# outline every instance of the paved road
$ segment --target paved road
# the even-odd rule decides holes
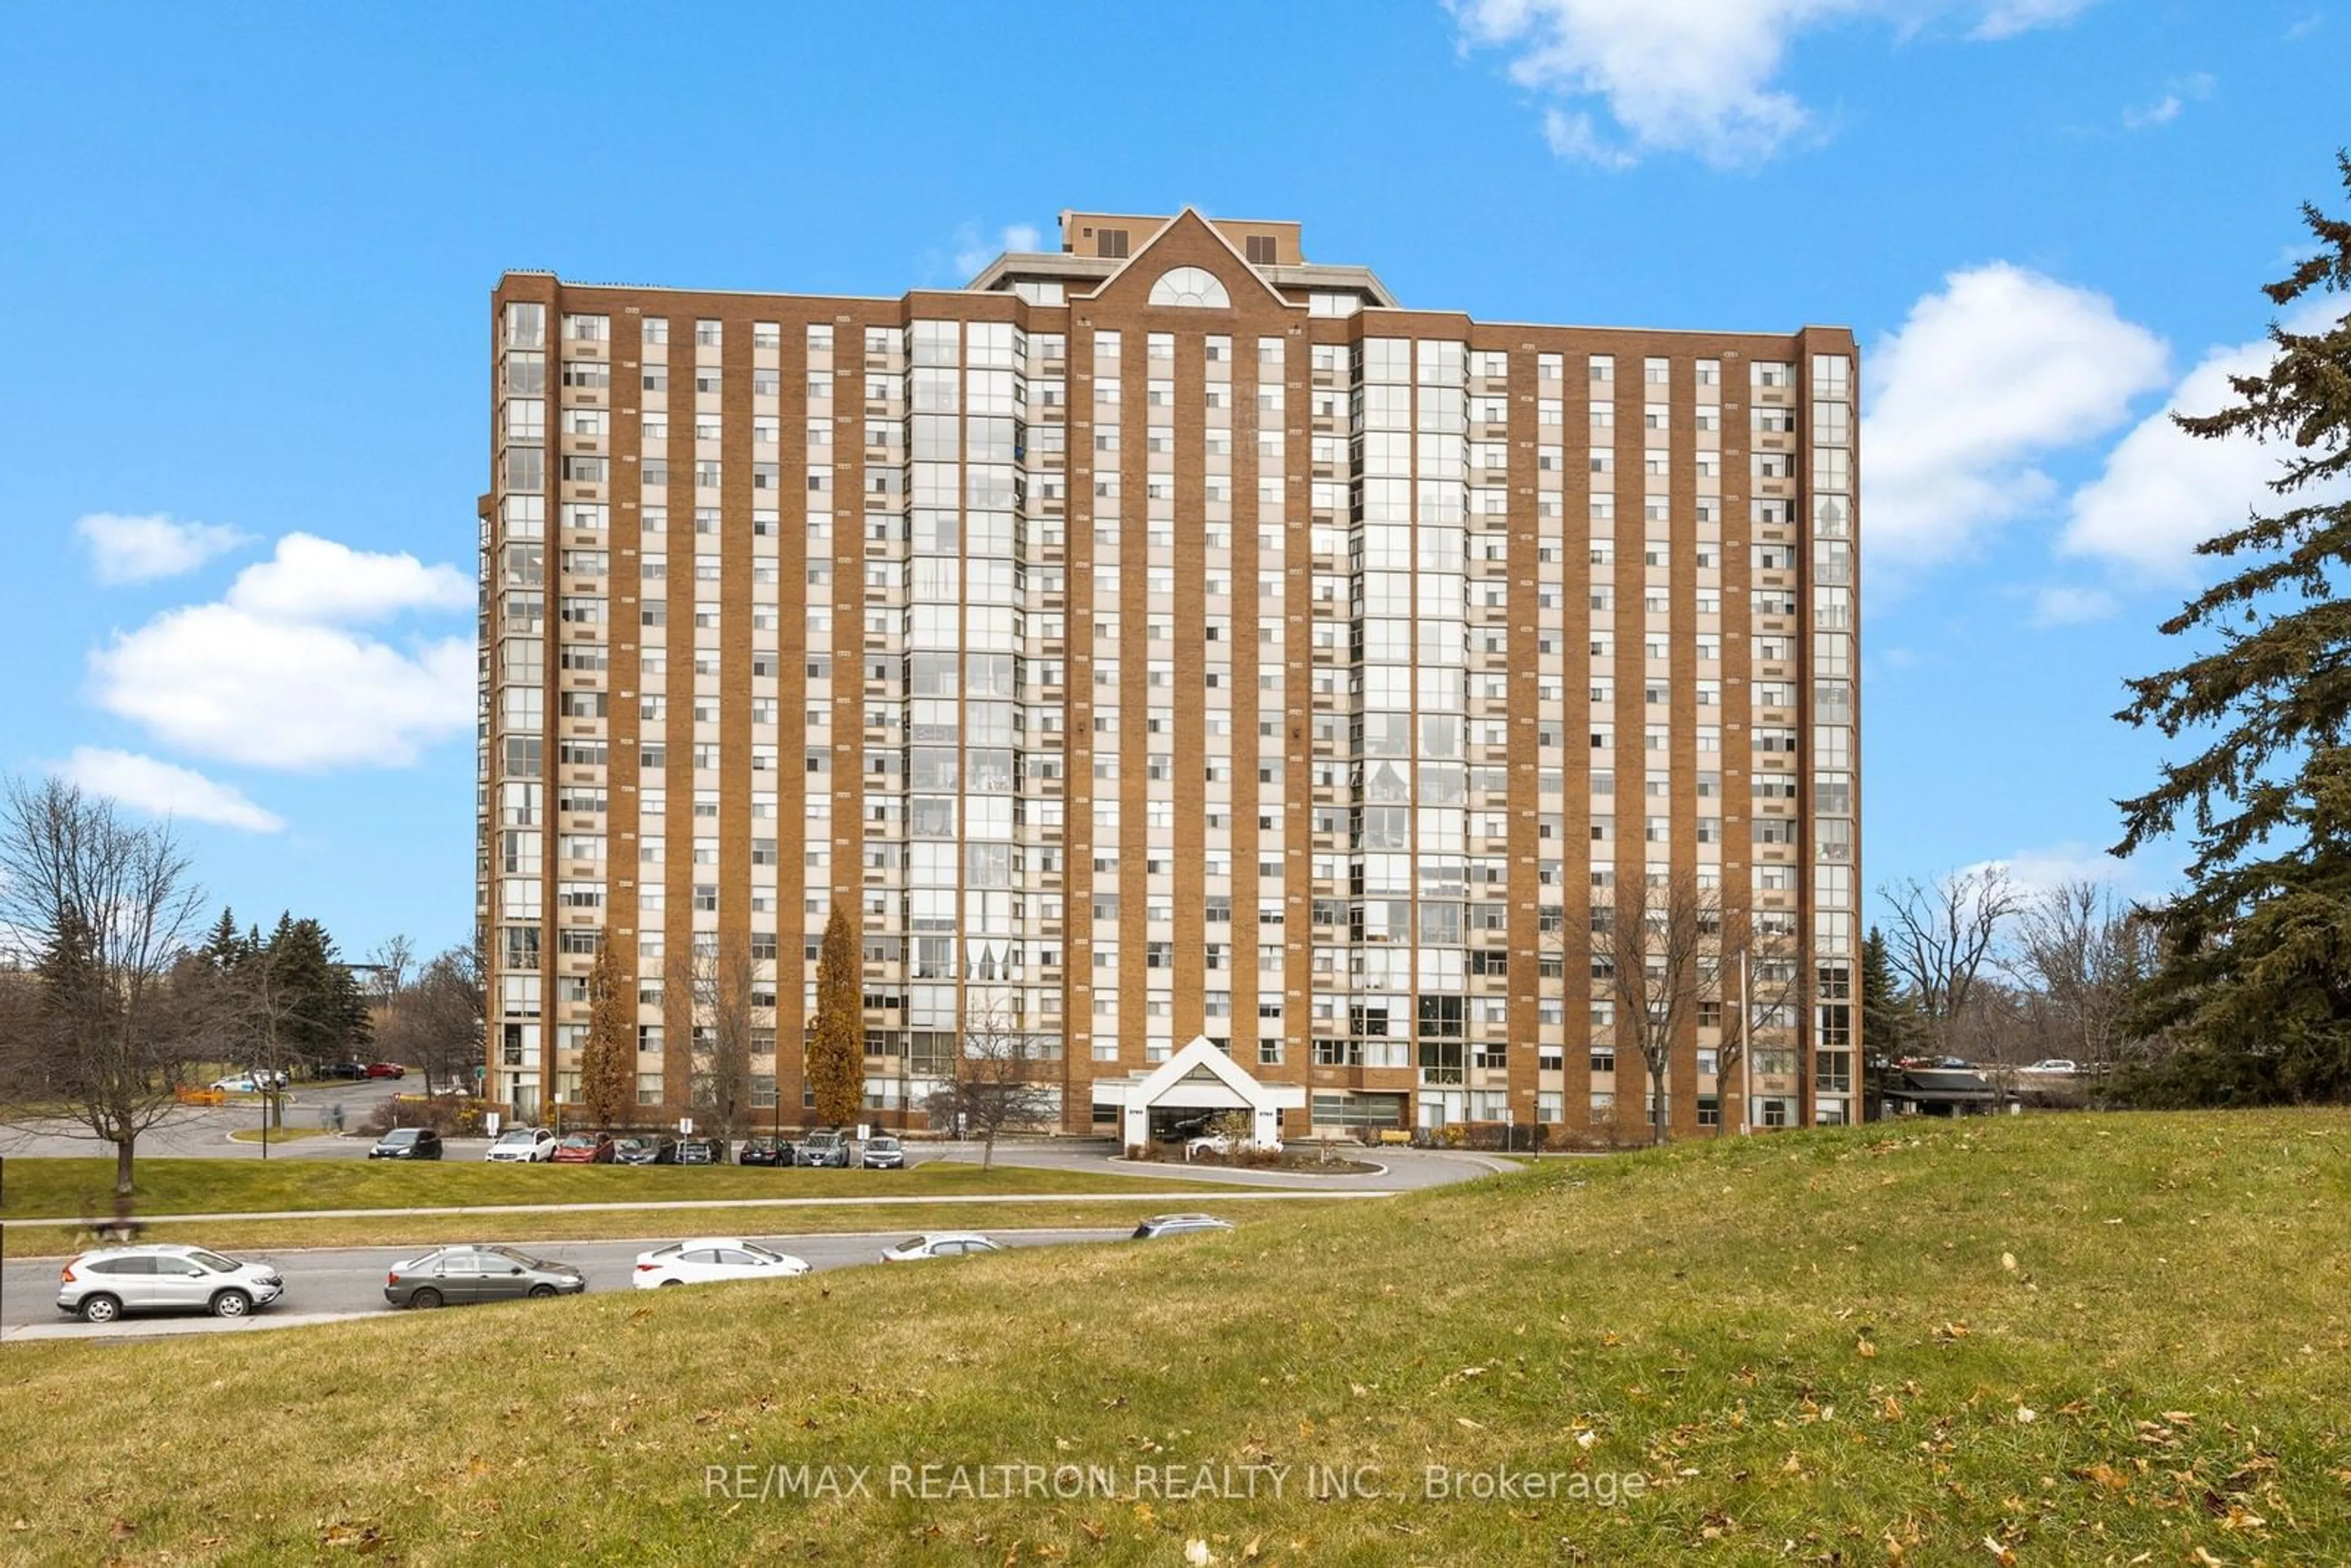
[[[263,1158],[260,1145],[231,1142],[230,1132],[258,1133],[263,1116],[259,1100],[217,1107],[178,1106],[140,1137],[137,1152],[141,1156]],[[421,1080],[413,1075],[406,1080],[294,1084],[287,1095],[282,1124],[290,1129],[319,1129],[329,1126],[332,1107],[342,1105],[347,1127],[357,1128],[382,1102],[397,1092],[420,1091]],[[113,1148],[70,1124],[49,1123],[27,1127],[0,1127],[0,1157],[112,1157]],[[343,1138],[306,1138],[269,1145],[268,1159],[363,1157],[370,1141],[351,1136]]]
[[[295,1324],[389,1311],[381,1294],[386,1274],[392,1265],[432,1249],[427,1246],[294,1250],[264,1254],[277,1263],[287,1286],[278,1303],[250,1320],[258,1326],[277,1321]],[[216,1332],[241,1327],[196,1317],[142,1318],[101,1329],[68,1320],[54,1307],[59,1266],[53,1261],[0,1266],[0,1333],[8,1338],[137,1337],[167,1323],[183,1332]],[[661,1237],[622,1240],[503,1243],[547,1259],[576,1264],[586,1273],[591,1293],[630,1289],[637,1253],[680,1238]],[[907,1235],[906,1231],[751,1238],[777,1250],[801,1258],[820,1270],[877,1263],[881,1249]],[[1010,1247],[1113,1241],[1128,1235],[1131,1228],[990,1231],[992,1238]],[[40,1329],[37,1335],[17,1333],[28,1324]]]

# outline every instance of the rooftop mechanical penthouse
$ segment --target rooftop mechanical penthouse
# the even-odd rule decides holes
[[[1399,303],[1368,267],[1306,261],[1298,224],[1215,219],[1064,213],[1059,254],[1005,254],[963,288],[860,298],[606,286],[509,272],[491,302],[492,492],[483,499],[479,915],[492,963],[486,1090],[525,1118],[575,1099],[594,951],[610,941],[632,994],[644,1119],[686,1114],[716,1007],[748,1008],[756,1119],[805,1120],[801,1047],[828,912],[842,904],[861,939],[869,1117],[906,1126],[977,1030],[1028,1040],[1068,1132],[1165,1129],[1221,1105],[1252,1104],[1285,1134],[1507,1121],[1578,1142],[1646,1139],[1647,1078],[1593,938],[1632,888],[1698,887],[1750,949],[1748,1052],[1730,1068],[1741,1006],[1727,975],[1681,1015],[1667,1080],[1674,1131],[1839,1122],[1854,1114],[1858,813],[1855,350],[1845,329],[1716,333],[1494,322]]]

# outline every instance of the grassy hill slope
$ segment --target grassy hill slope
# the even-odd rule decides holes
[[[1,1351],[0,1451],[10,1455],[0,1555],[260,1560],[366,1544],[391,1561],[637,1560],[1119,1563],[2304,1563],[2351,1561],[2350,1118],[2336,1113],[2039,1118],[1734,1139],[1541,1169],[1382,1203],[1247,1216],[1235,1235],[820,1276],[786,1290],[742,1287],[480,1309],[251,1338]],[[1049,1466],[1092,1467],[1117,1496],[892,1496],[890,1466],[940,1483],[1053,1490]],[[1430,1498],[1428,1466],[1546,1475],[1552,1498]],[[774,1468],[805,1465],[851,1495],[792,1498]],[[1311,1467],[1378,1496],[1309,1497]],[[1199,1486],[1258,1495],[1170,1497],[1170,1475]]]

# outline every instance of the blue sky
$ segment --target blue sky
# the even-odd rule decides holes
[[[659,17],[639,6],[13,7],[0,14],[0,296],[12,303],[0,391],[0,771],[64,768],[180,821],[214,895],[251,918],[317,914],[354,954],[399,931],[431,947],[460,938],[471,918],[473,497],[486,486],[487,294],[504,267],[546,267],[580,279],[872,294],[962,281],[958,265],[1067,206],[1300,218],[1311,258],[1371,265],[1403,299],[1491,318],[1771,330],[1847,323],[1865,343],[1865,846],[1871,882],[2001,858],[2032,878],[2090,869],[2153,893],[2184,858],[2174,848],[2101,868],[2118,797],[2147,786],[2158,746],[2112,723],[2123,677],[2171,661],[2154,626],[2197,580],[2186,543],[2243,515],[2267,459],[2172,437],[2163,408],[2208,405],[2269,319],[2257,290],[2302,241],[2299,202],[2335,209],[2351,4],[2061,0],[1465,0],[1458,5],[709,7]]]

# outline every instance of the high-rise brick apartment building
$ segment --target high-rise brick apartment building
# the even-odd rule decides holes
[[[650,1119],[686,1110],[696,1057],[692,955],[749,952],[757,1101],[802,1121],[801,1040],[827,911],[840,901],[860,927],[872,1114],[886,1124],[950,1071],[969,1019],[1033,1037],[1070,1131],[1110,1127],[1161,1063],[1206,1084],[1198,1036],[1282,1097],[1284,1131],[1533,1120],[1573,1136],[1645,1136],[1642,1058],[1621,1041],[1587,934],[1634,878],[1719,889],[1780,999],[1758,1009],[1744,1072],[1715,1070],[1738,1021],[1714,996],[1691,1008],[1667,1080],[1676,1131],[1734,1122],[1792,1125],[1853,1115],[1858,833],[1855,343],[1846,329],[1709,333],[1500,323],[1399,305],[1369,269],[1305,262],[1299,225],[1208,219],[1064,214],[1060,254],[1006,254],[966,287],[874,299],[576,285],[542,273],[508,273],[493,297],[494,491],[484,500],[480,915],[491,956],[489,1086],[525,1116],[576,1085],[590,956],[603,933],[636,988],[639,1096]]]

